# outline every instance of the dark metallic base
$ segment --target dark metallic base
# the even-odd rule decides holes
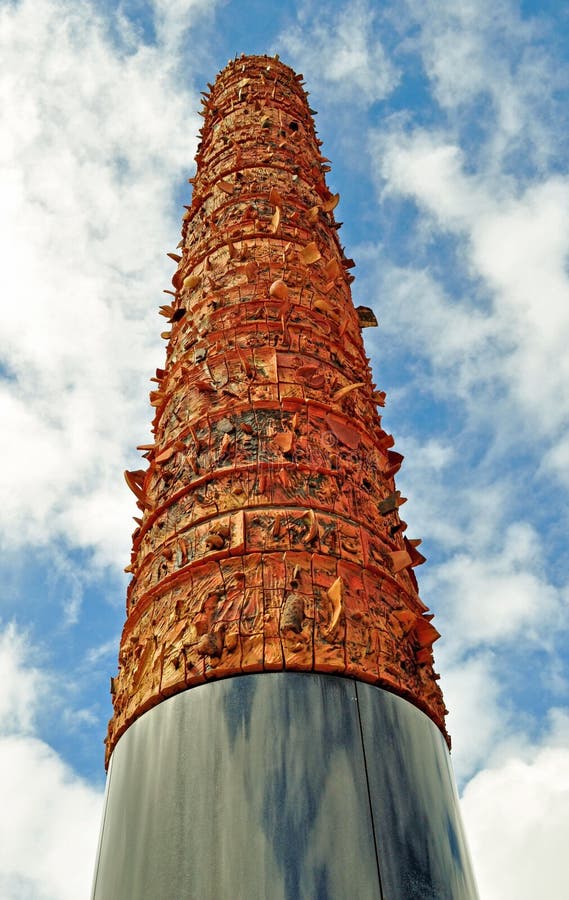
[[[379,688],[334,676],[286,672],[243,676],[196,687],[170,698],[143,715],[121,736],[113,755],[92,900],[475,900],[477,894],[466,850],[446,743],[432,721],[408,702]]]

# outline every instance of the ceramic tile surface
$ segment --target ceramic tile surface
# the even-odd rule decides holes
[[[279,670],[341,674],[387,688],[421,708],[444,734],[444,704],[433,667],[432,644],[439,636],[419,595],[413,569],[424,560],[399,513],[404,502],[393,481],[403,459],[380,423],[385,394],[372,382],[361,329],[376,324],[372,310],[353,306],[350,289],[354,262],[343,254],[333,213],[338,201],[325,184],[329,166],[317,138],[301,76],[273,57],[244,57],[231,62],[203,95],[203,123],[191,204],[184,215],[181,244],[171,255],[178,266],[161,310],[165,320],[166,362],[153,378],[154,442],[142,448],[145,467],[125,474],[140,510],[128,571],[132,573],[117,676],[112,684],[114,709],[107,740],[107,761],[120,735],[144,712],[177,692],[222,677]]]

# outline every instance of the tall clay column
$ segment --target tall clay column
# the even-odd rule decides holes
[[[141,447],[149,467],[125,474],[140,509],[128,571],[132,572],[106,751],[112,763],[94,898],[278,898],[475,898],[449,774],[443,701],[433,669],[432,643],[439,636],[418,594],[413,568],[424,561],[399,514],[403,499],[393,483],[402,460],[377,415],[385,396],[372,382],[360,329],[375,322],[372,311],[351,304],[352,260],[345,258],[333,213],[339,199],[326,186],[327,159],[322,155],[300,76],[273,57],[242,57],[229,64],[203,99],[204,120],[191,205],[185,214],[173,288],[161,312],[168,321],[166,363],[153,380],[154,444]]]

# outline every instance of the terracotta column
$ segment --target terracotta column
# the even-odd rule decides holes
[[[126,621],[121,641],[118,674],[112,683],[114,710],[107,740],[107,761],[141,716],[161,704],[165,715],[196,698],[186,731],[177,717],[177,747],[187,733],[204,729],[199,697],[228,697],[254,683],[234,676],[287,672],[280,680],[261,674],[262,715],[278,742],[281,725],[265,712],[294,688],[296,698],[334,690],[333,716],[352,716],[352,700],[358,705],[359,724],[349,728],[349,746],[367,746],[358,682],[385,690],[368,693],[372,706],[380,696],[394,694],[431,719],[426,725],[446,738],[443,701],[433,669],[432,643],[439,636],[419,596],[413,568],[424,561],[399,514],[403,499],[393,480],[403,460],[377,414],[386,397],[372,381],[361,328],[377,324],[370,309],[353,306],[350,289],[354,262],[343,254],[334,213],[339,199],[326,185],[329,162],[321,152],[302,78],[276,58],[242,57],[228,64],[202,99],[204,117],[191,205],[185,213],[173,287],[160,311],[165,318],[166,361],[153,379],[154,443],[140,448],[148,465],[125,475],[141,509],[133,539]],[[270,896],[248,879],[243,897]],[[297,719],[310,727],[310,703]],[[191,787],[194,809],[208,808]],[[229,678],[236,684],[204,687],[210,681]],[[212,747],[232,742],[211,732]],[[375,886],[352,896],[373,897],[380,888]],[[224,889],[217,884],[210,893],[217,900]],[[357,680],[338,684],[330,675]]]
[[[149,467],[126,474],[142,513],[134,535],[130,587],[107,751],[136,716],[174,693],[215,678],[281,669],[335,673],[378,684],[412,701],[444,731],[444,706],[432,666],[431,644],[438,636],[418,595],[413,567],[424,561],[414,540],[407,538],[394,479],[402,460],[377,411],[386,397],[372,382],[361,331],[376,320],[368,308],[354,309],[350,291],[354,262],[343,255],[334,214],[339,197],[330,193],[325,177],[331,166],[320,150],[301,77],[275,58],[248,57],[227,66],[202,102],[204,119],[191,205],[185,215],[172,294],[161,310],[168,322],[166,362],[153,380],[154,444],[143,449]]]

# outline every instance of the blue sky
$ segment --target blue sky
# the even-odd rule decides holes
[[[140,464],[134,447],[150,438],[149,378],[164,357],[158,308],[173,271],[166,252],[175,248],[194,166],[200,92],[235,53],[275,53],[305,76],[324,152],[331,160],[330,188],[340,193],[341,240],[357,263],[354,300],[375,309],[381,328],[365,334],[377,384],[389,394],[384,421],[406,459],[398,478],[410,534],[423,537],[428,562],[419,573],[422,597],[433,609],[442,638],[436,645],[468,835],[483,900],[552,900],[569,895],[564,836],[569,828],[568,514],[569,462],[569,298],[568,3],[473,0],[348,0],[344,3],[177,0],[115,3],[90,0],[0,0],[1,233],[0,400],[2,423],[0,482],[0,679],[0,896],[9,900],[77,900],[88,897],[104,787],[102,742],[110,709],[109,676],[115,673],[135,508],[121,473]]]

